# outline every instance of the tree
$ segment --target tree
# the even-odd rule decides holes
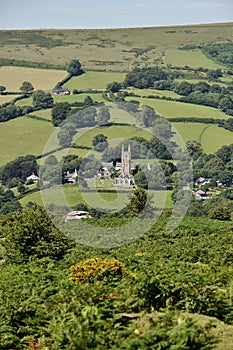
[[[109,107],[105,106],[99,108],[98,113],[96,119],[98,125],[103,125],[107,124],[110,120],[111,115],[110,117]]]
[[[114,82],[108,84],[106,88],[108,92],[109,91],[113,93],[117,92],[122,88],[122,84],[118,82],[114,81]]]
[[[233,109],[233,100],[229,97],[225,97],[221,99],[219,103],[218,108],[222,110],[223,112],[227,112],[227,110],[229,110]]]
[[[83,103],[85,104],[83,105],[88,105],[89,106],[93,105],[93,100],[90,96],[86,96]]]
[[[24,81],[22,84],[22,87],[21,85],[20,89],[24,95],[25,94],[31,93],[35,90],[34,89],[33,85],[29,82],[28,81]]]
[[[0,94],[3,94],[6,89],[6,87],[4,86],[0,86]]]
[[[145,189],[141,188],[135,188],[132,195],[129,196],[130,200],[130,202],[127,206],[126,208],[128,215],[133,217],[135,216],[139,216],[145,208],[145,214],[150,214],[152,208],[151,203],[151,197],[149,197],[147,192]]]
[[[146,189],[148,188],[148,183],[147,178],[144,172],[145,171],[140,170],[135,174],[134,178],[135,184],[140,187]]]
[[[95,136],[94,137],[92,141],[92,144],[95,150],[99,152],[101,152],[108,147],[108,145],[107,136],[106,136],[103,134],[99,134]]]
[[[229,209],[226,205],[222,204],[219,204],[219,205],[209,211],[208,217],[212,219],[223,220],[221,221],[226,221],[231,219],[231,213]]]
[[[61,147],[65,147],[65,148],[70,146],[72,142],[73,136],[74,136],[76,132],[74,128],[66,127],[64,127],[59,131],[58,136],[59,143]]]
[[[33,105],[35,108],[42,109],[49,108],[53,107],[54,101],[53,103],[53,99],[50,93],[47,93],[42,90],[38,90],[34,92],[32,96],[33,98]]]
[[[14,213],[6,221],[2,231],[3,231],[4,240],[3,245],[6,251],[5,256],[7,263],[24,263],[30,260],[47,257],[56,260],[62,259],[65,254],[70,248],[72,244],[64,235],[57,230],[43,208],[36,206],[26,209],[21,213]]]
[[[77,76],[82,74],[83,72],[83,70],[81,68],[81,64],[78,59],[74,59],[70,61],[67,68],[67,72],[71,74],[73,76]]]
[[[56,103],[52,109],[51,116],[52,114],[52,122],[54,126],[58,126],[59,125],[67,118],[68,114],[71,110],[69,103],[65,102],[59,102],[61,103]]]
[[[176,83],[175,86],[174,91],[179,94],[182,95],[186,96],[190,94],[192,91],[192,86],[193,88],[192,84],[186,81],[182,81],[181,83]]]
[[[201,145],[198,141],[194,140],[189,140],[188,142],[187,140],[186,146],[189,153],[191,157],[195,160],[197,160],[203,153],[203,151]]]

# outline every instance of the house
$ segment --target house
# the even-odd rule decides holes
[[[26,178],[27,183],[29,181],[33,181],[33,183],[37,183],[39,181],[39,177],[33,173],[31,174],[33,175],[31,175]]]
[[[200,188],[198,190],[194,191],[193,190],[193,194],[196,200],[208,199],[212,197],[211,195],[210,195],[204,190]]]
[[[74,172],[71,173],[70,171],[67,171],[64,176],[64,180],[66,183],[75,184],[76,182],[76,181],[78,174],[77,169],[75,169]]]
[[[198,186],[203,186],[210,183],[211,181],[211,179],[210,178],[200,177],[196,180],[195,185]]]
[[[66,88],[58,87],[59,88],[54,88],[52,91],[53,94],[57,94],[70,95],[70,90]]]

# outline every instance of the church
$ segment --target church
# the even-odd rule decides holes
[[[116,165],[114,166],[113,162],[102,162],[102,164],[101,171],[97,174],[96,178],[100,178],[102,176],[106,178],[110,178],[114,175],[112,174],[116,171],[119,171],[121,176],[115,177],[115,185],[118,186],[129,187],[134,185],[134,178],[131,174],[132,165],[131,160],[131,154],[130,143],[128,146],[128,150],[126,151],[125,152],[124,145],[122,145],[121,158],[121,162],[116,162]]]
[[[124,149],[124,145],[122,145],[121,159],[121,163],[117,163],[116,166],[116,170],[117,168],[121,170],[121,174],[119,177],[115,178],[115,184],[116,186],[120,186],[129,187],[134,185],[134,179],[131,173],[131,166],[132,168],[131,159],[131,153],[130,144],[128,145],[128,149],[126,152]]]

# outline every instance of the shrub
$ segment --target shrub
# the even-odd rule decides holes
[[[128,272],[123,263],[117,259],[114,258],[110,259],[102,259],[97,257],[93,257],[95,258],[88,259],[70,267],[71,273],[71,280],[76,284],[81,284],[87,282],[92,282],[95,280],[107,280],[111,277],[121,277],[125,276],[136,277],[133,273]]]

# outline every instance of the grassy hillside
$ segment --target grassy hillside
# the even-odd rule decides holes
[[[188,26],[131,28],[121,29],[97,29],[55,30],[13,31],[13,38],[12,31],[0,31],[0,57],[11,61],[12,59],[57,65],[63,67],[68,63],[71,57],[78,57],[82,63],[85,69],[110,70],[129,70],[132,65],[139,64],[152,63],[158,59],[167,61],[175,65],[177,62],[177,56],[170,51],[186,45],[197,45],[215,41],[221,42],[228,40],[232,37],[233,27],[232,23],[227,23],[223,24],[202,25]],[[211,68],[213,67],[213,62],[205,60],[204,64]],[[203,62],[203,58],[197,55],[199,62]],[[180,59],[185,54],[181,53]]]

